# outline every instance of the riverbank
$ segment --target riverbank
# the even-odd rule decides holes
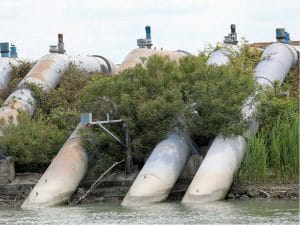
[[[294,183],[292,184],[269,185],[249,186],[239,186],[233,185],[226,198],[227,199],[232,199],[245,200],[253,198],[276,199],[299,200],[299,183]],[[119,173],[109,177],[109,178],[104,181],[81,202],[81,204],[111,201],[121,201],[124,197],[129,189],[137,173],[135,173],[130,176],[125,176],[124,173]],[[22,174],[17,174],[15,180],[10,184],[0,185],[0,206],[13,207],[20,207],[24,200],[41,176],[41,174],[29,173]],[[167,200],[170,201],[177,201],[181,199],[192,179],[193,178],[179,178],[171,192]],[[90,179],[86,178],[81,183],[79,187],[72,197],[70,201],[74,201],[83,195],[90,187],[94,183],[95,179]]]

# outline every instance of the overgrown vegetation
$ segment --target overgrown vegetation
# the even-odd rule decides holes
[[[38,104],[33,120],[21,115],[19,126],[10,125],[3,130],[5,136],[0,138],[0,152],[14,156],[18,172],[31,171],[42,171],[61,147],[79,121],[80,112],[93,112],[93,120],[105,120],[108,112],[113,120],[123,118],[128,124],[130,129],[134,162],[142,164],[155,145],[175,129],[186,129],[199,146],[206,144],[217,134],[221,133],[227,136],[241,134],[246,126],[241,114],[241,107],[246,98],[254,91],[253,70],[258,62],[261,53],[245,45],[241,49],[238,57],[231,57],[231,63],[225,66],[218,67],[206,65],[207,56],[203,54],[183,58],[178,64],[167,58],[154,56],[145,61],[145,67],[140,65],[122,72],[119,76],[109,77],[99,75],[87,76],[71,64],[58,88],[45,95],[39,88],[33,88]],[[274,88],[265,91],[261,94],[258,117],[260,122],[260,130],[256,137],[248,141],[249,147],[246,158],[237,177],[238,182],[247,184],[285,181],[289,181],[299,176],[299,142],[298,77],[294,69],[289,75],[282,88],[276,83]],[[96,128],[93,134],[83,133],[85,146],[89,153],[95,160],[94,173],[100,173],[110,166],[113,161],[120,161],[125,155],[124,149],[109,136],[100,130]],[[25,65],[14,77],[9,90],[13,89],[24,74],[28,69]],[[124,127],[115,124],[106,126],[124,140]]]
[[[3,102],[8,96],[17,86],[20,82],[30,70],[35,63],[36,62],[24,61],[20,61],[18,65],[11,65],[12,69],[10,73],[11,73],[11,79],[6,90],[2,90],[0,97],[0,98]]]
[[[252,93],[254,88],[252,74],[254,66],[251,60],[247,61],[248,47],[244,48],[241,53],[243,57],[234,60],[229,65],[220,67],[206,65],[207,57],[203,55],[185,57],[177,64],[168,58],[153,56],[147,60],[145,67],[139,66],[127,70],[115,77],[97,77],[82,90],[79,95],[79,105],[82,110],[92,112],[96,119],[104,120],[108,111],[114,119],[123,118],[129,125],[131,134],[133,155],[136,162],[143,163],[145,158],[159,141],[166,137],[167,133],[177,128],[185,127],[201,145],[220,132],[227,136],[241,133],[245,125],[241,113],[241,106],[246,97]],[[110,156],[117,157],[124,152],[120,146],[111,140],[110,149],[115,149],[115,155],[110,154]],[[122,128],[112,128],[117,133],[122,135]]]
[[[76,94],[90,79],[90,75],[78,70],[74,65],[70,64],[69,68],[65,72],[63,78],[58,87],[47,94],[43,93],[40,88],[30,85],[37,101],[37,106],[34,117],[31,119],[22,114],[20,117],[18,126],[11,124],[3,129],[3,135],[0,139],[0,152],[5,154],[14,156],[17,172],[24,172],[28,171],[35,172],[43,171],[48,165],[57,152],[61,147],[79,122],[80,112],[76,106]],[[21,68],[17,68],[12,71],[25,71],[21,64]],[[25,75],[20,76],[18,79]]]
[[[11,124],[3,130],[3,136],[0,136],[0,152],[14,157],[15,165],[18,172],[26,171],[33,172],[43,172],[53,157],[57,152],[60,148],[64,141],[66,136],[66,131],[60,130],[54,125],[47,124],[44,120],[40,119],[31,120],[26,114],[21,114],[19,117],[19,124],[17,125]]]
[[[248,141],[248,149],[246,157],[239,172],[237,181],[241,183],[248,184],[294,182],[299,179],[299,95],[297,71],[294,69],[289,74],[284,85],[281,87],[275,82],[274,87],[263,91],[260,95],[260,101],[258,117],[260,124],[260,129],[257,136]]]

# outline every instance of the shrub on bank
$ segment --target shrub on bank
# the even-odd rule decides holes
[[[205,143],[220,132],[227,136],[242,133],[245,126],[241,113],[241,106],[243,102],[254,90],[252,74],[253,70],[252,62],[247,62],[247,57],[241,57],[241,61],[235,60],[227,66],[218,67],[206,65],[207,57],[203,55],[185,57],[177,64],[168,58],[157,56],[150,57],[146,62],[145,67],[139,66],[129,69],[114,77],[98,77],[94,79],[78,94],[80,109],[87,112],[92,112],[95,119],[105,120],[106,113],[110,113],[113,119],[122,118],[129,124],[131,135],[133,154],[136,162],[143,162],[158,142],[162,140],[175,127],[180,128],[185,127],[199,144]],[[113,131],[122,135],[122,127],[112,127]],[[117,155],[124,154],[122,148],[117,144],[120,151]]]
[[[0,136],[0,151],[6,155],[13,156],[15,163],[17,172],[41,172],[45,170],[52,159],[65,141],[65,133],[63,130],[59,130],[55,125],[50,125],[41,120],[42,119],[32,120],[25,114],[21,114],[19,117],[19,125],[9,124],[3,131],[3,136]]]

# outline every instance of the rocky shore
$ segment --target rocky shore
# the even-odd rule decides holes
[[[284,199],[295,200],[299,199],[299,186],[298,182],[293,184],[270,185],[252,186],[239,186],[233,185],[226,198],[227,199],[245,200],[254,198],[269,199]],[[129,176],[125,177],[123,173],[109,177],[109,179],[104,181],[81,202],[81,204],[109,201],[121,201],[126,194],[136,175]],[[0,207],[20,207],[23,202],[42,174],[24,173],[26,174],[18,174],[12,183],[4,185],[0,185]],[[179,201],[183,196],[188,186],[192,179],[190,178],[180,178],[172,190],[168,198],[168,201]],[[84,179],[77,190],[73,195],[70,201],[73,202],[84,194],[88,190],[95,180],[93,179]]]

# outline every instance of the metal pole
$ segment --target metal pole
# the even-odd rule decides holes
[[[131,174],[133,165],[133,163],[131,151],[131,147],[129,131],[128,125],[126,122],[122,125],[125,127],[126,141],[126,147],[127,145],[126,152],[126,175]]]

